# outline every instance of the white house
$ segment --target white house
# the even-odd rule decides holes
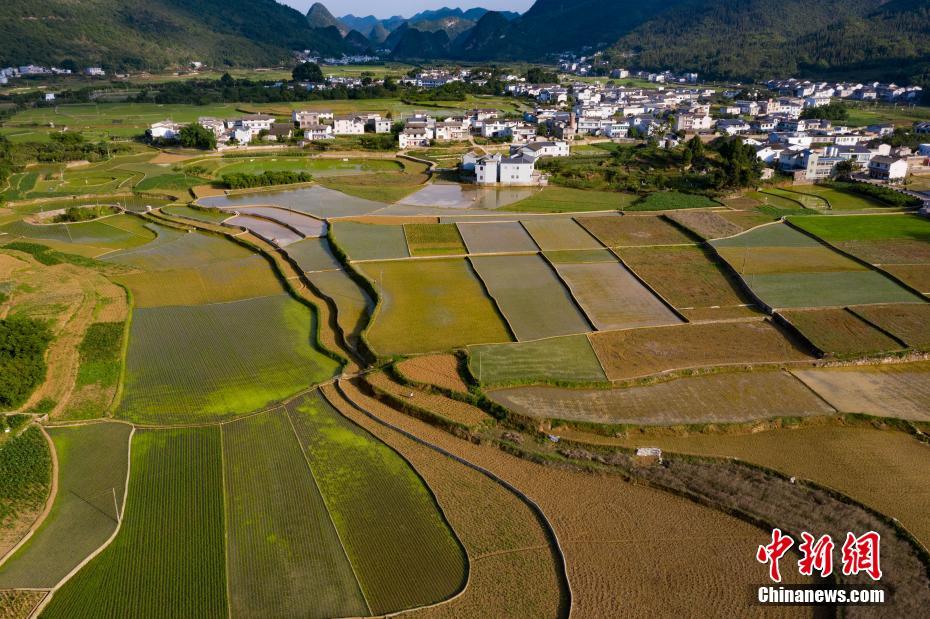
[[[222,120],[210,117],[200,117],[198,120],[198,124],[210,131],[218,138],[224,134],[226,130],[226,123]]]
[[[251,133],[252,137],[256,137],[261,131],[270,131],[276,117],[264,114],[251,114],[241,117],[236,124],[237,128],[241,128],[247,130]]]
[[[365,119],[355,116],[338,116],[334,118],[333,133],[336,135],[360,135],[365,133]]]
[[[497,184],[504,185],[533,185],[533,178],[535,158],[522,156],[503,158],[498,154],[484,157],[475,162],[476,183],[483,185]]]
[[[392,123],[391,119],[381,117],[380,114],[368,114],[365,123],[365,128],[377,134],[391,133]]]
[[[168,120],[154,123],[150,126],[149,131],[150,136],[154,139],[165,139],[170,140],[176,138],[180,132],[181,125],[175,122]]]
[[[898,159],[882,155],[873,157],[869,163],[869,177],[875,179],[890,182],[897,182],[905,179],[908,171],[908,165],[906,159]]]
[[[251,130],[247,128],[239,127],[235,127],[232,133],[231,138],[236,140],[239,144],[244,145],[249,144],[253,138],[253,134]]]
[[[675,124],[675,131],[695,132],[706,131],[710,129],[713,125],[713,119],[708,115],[702,115],[685,112],[676,115]]]
[[[566,157],[570,155],[570,148],[568,143],[564,141],[542,141],[540,142],[534,142],[521,146],[514,146],[510,148],[511,156],[519,155],[523,155],[535,158],[544,157]]]
[[[332,125],[323,124],[312,124],[305,127],[304,138],[309,141],[332,139],[334,138]]]
[[[432,139],[433,134],[430,128],[423,126],[418,126],[414,127],[408,126],[403,131],[398,134],[399,148],[404,149],[412,147],[425,147],[429,146]]]

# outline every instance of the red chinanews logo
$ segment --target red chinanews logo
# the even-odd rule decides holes
[[[846,539],[841,549],[841,571],[843,575],[850,576],[865,572],[872,580],[879,581],[882,576],[880,565],[880,535],[874,531],[870,531],[858,537],[851,532],[847,533]],[[833,573],[833,553],[835,545],[830,535],[824,535],[818,538],[807,532],[802,532],[802,543],[797,547],[803,556],[797,562],[800,575],[811,576],[816,572],[821,576],[826,577]],[[786,535],[776,527],[772,532],[770,544],[758,546],[756,557],[760,563],[769,565],[769,578],[775,582],[781,582],[780,560],[795,544],[795,540],[790,536]]]

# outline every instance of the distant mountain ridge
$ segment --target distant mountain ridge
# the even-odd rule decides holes
[[[337,30],[313,28],[302,13],[271,0],[81,0],[4,0],[0,22],[0,66],[33,64],[60,65],[69,61],[79,67],[103,65],[113,70],[158,70],[196,60],[215,66],[271,66],[289,61],[293,50],[308,49],[327,54],[340,53],[346,48]]]

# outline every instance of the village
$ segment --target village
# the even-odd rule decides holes
[[[214,134],[218,150],[285,143],[302,147],[339,138],[371,134],[394,141],[397,151],[461,144],[477,147],[463,156],[460,169],[478,184],[533,185],[545,183],[545,176],[535,172],[535,161],[542,156],[569,156],[572,144],[584,141],[646,142],[661,148],[675,148],[695,135],[706,142],[721,136],[735,136],[754,148],[757,156],[766,166],[762,179],[771,178],[777,169],[797,184],[816,182],[842,174],[873,182],[900,183],[911,173],[929,172],[930,140],[916,149],[887,143],[895,128],[890,122],[855,126],[848,122],[816,117],[838,101],[880,101],[905,104],[917,100],[922,94],[920,87],[900,87],[895,84],[772,80],[753,88],[721,88],[696,84],[698,75],[615,71],[613,75],[649,81],[650,87],[637,87],[631,80],[620,86],[616,80],[595,83],[568,78],[561,83],[537,84],[515,74],[503,75],[505,93],[523,104],[523,114],[492,108],[478,108],[459,113],[447,113],[424,106],[424,110],[396,117],[370,112],[336,114],[326,109],[295,109],[289,119],[269,114],[250,114],[231,119],[202,117],[196,122]],[[463,69],[423,69],[398,80],[402,83],[421,89],[439,88],[456,81],[483,83],[484,74]],[[167,120],[150,125],[148,138],[167,143],[177,139],[183,124]],[[330,76],[324,84],[304,87],[360,86],[345,78]],[[561,68],[575,73],[587,71],[584,64],[562,62]],[[930,136],[930,122],[917,122],[912,131]]]

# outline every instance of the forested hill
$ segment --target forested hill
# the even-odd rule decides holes
[[[930,3],[923,0],[688,0],[642,25],[620,39],[615,50],[634,54],[631,64],[644,68],[694,69],[706,76],[733,78],[755,78],[794,75],[827,76],[859,76],[863,78],[926,81],[926,68],[930,60]]]
[[[198,60],[215,66],[232,65],[260,66],[281,63],[296,49],[310,49],[325,53],[338,53],[344,45],[336,29],[313,29],[304,15],[273,0],[80,0],[4,0],[0,12],[0,66],[28,64],[60,64],[71,59],[78,67],[101,64],[113,69],[159,69],[175,64]]]

